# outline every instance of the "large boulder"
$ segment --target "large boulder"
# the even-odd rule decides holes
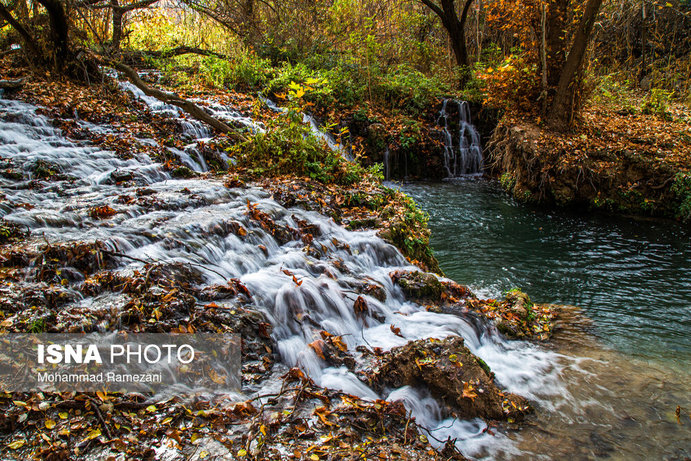
[[[404,346],[392,349],[389,353],[375,359],[375,363],[364,373],[375,388],[396,387],[407,385],[427,388],[431,394],[445,403],[453,413],[460,417],[467,418],[479,417],[487,419],[516,421],[532,410],[525,398],[501,391],[495,383],[489,367],[480,359],[474,356],[464,344],[463,338],[455,336],[441,340],[433,338],[411,342]]]

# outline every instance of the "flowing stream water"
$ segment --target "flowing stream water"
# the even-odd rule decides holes
[[[71,177],[53,180],[36,189],[27,179],[0,178],[4,201],[0,213],[4,219],[28,227],[35,244],[101,240],[114,250],[139,260],[189,263],[201,269],[205,285],[237,278],[249,288],[254,302],[272,322],[282,364],[303,368],[318,384],[364,397],[401,399],[433,439],[455,438],[466,456],[512,458],[550,456],[555,446],[566,447],[562,440],[572,440],[568,420],[591,429],[590,411],[605,424],[614,404],[608,400],[601,402],[584,388],[610,390],[603,384],[596,384],[609,360],[582,346],[583,354],[569,355],[563,351],[523,342],[506,342],[495,331],[462,317],[428,312],[424,307],[408,301],[387,275],[393,270],[412,269],[397,249],[377,237],[373,231],[354,232],[343,229],[328,218],[296,208],[284,208],[259,188],[229,189],[218,179],[175,179],[145,155],[123,160],[112,152],[67,139],[30,105],[0,98],[0,160],[21,170],[31,179],[31,167],[37,160],[49,161]],[[489,430],[482,420],[460,421],[446,418],[439,404],[422,389],[403,387],[379,395],[344,367],[330,367],[308,346],[323,330],[342,336],[350,351],[361,345],[390,349],[416,339],[461,335],[470,349],[489,364],[502,387],[531,399],[538,408],[538,417],[520,432]],[[319,227],[313,247],[323,249],[319,256],[304,252],[301,242],[280,243],[247,216],[248,201],[283,225],[295,228],[302,219]],[[371,312],[364,319],[356,317],[352,309],[354,297],[351,286],[364,280],[381,285],[387,296],[384,302],[365,295]],[[679,429],[674,422],[662,420],[661,432],[670,435],[658,437],[646,453],[680,453],[677,438]],[[596,449],[609,454],[614,442],[599,432],[583,441],[585,453]],[[117,201],[119,195],[134,195],[143,187],[161,206],[151,207]],[[79,298],[80,307],[120,309],[125,299]],[[679,395],[679,388],[668,389],[665,382],[654,392],[665,393],[665,399],[650,405],[651,411],[666,412],[668,401]],[[195,170],[205,170],[205,164],[192,147],[178,154]],[[631,431],[625,433],[625,442],[647,421],[634,408],[628,409]],[[93,206],[109,205],[118,213],[106,220],[93,219],[88,212]],[[134,185],[115,185],[113,175],[132,174]],[[119,270],[127,273],[142,266],[141,262],[124,259]],[[236,221],[249,231],[242,239],[228,229]],[[209,135],[191,122],[188,134]],[[85,123],[85,128],[97,131],[109,128]],[[171,110],[148,100],[153,110]],[[457,277],[460,282],[475,281],[486,287],[492,284]],[[402,338],[392,332],[390,325],[399,327]],[[544,443],[548,432],[552,443]]]
[[[578,305],[592,322],[560,334],[549,347],[558,353],[559,376],[568,394],[541,400],[535,423],[511,436],[519,442],[520,458],[544,457],[579,459],[686,459],[691,453],[691,370],[691,232],[679,223],[576,214],[532,208],[514,202],[496,183],[482,180],[467,180],[438,184],[406,184],[402,186],[430,216],[433,247],[443,269],[448,277],[467,284],[484,297],[502,297],[502,292],[519,286],[537,302]],[[677,405],[682,407],[680,425],[674,416]]]

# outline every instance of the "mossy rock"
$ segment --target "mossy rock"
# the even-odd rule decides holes
[[[478,417],[495,420],[517,421],[532,410],[529,403],[522,397],[504,392],[497,387],[492,373],[486,363],[473,355],[465,345],[462,337],[452,336],[443,340],[433,339],[418,340],[393,349],[378,360],[368,373],[368,379],[376,389],[387,387],[399,387],[404,385],[423,386],[447,405],[456,414],[464,418]]]
[[[186,178],[184,179],[192,178],[197,176],[197,173],[193,171],[189,168],[185,166],[182,166],[175,169],[171,172],[171,176],[175,177],[176,178]]]
[[[443,286],[435,274],[417,271],[413,272],[407,271],[397,271],[389,274],[394,283],[401,287],[407,298],[418,301],[438,301],[442,300]]]

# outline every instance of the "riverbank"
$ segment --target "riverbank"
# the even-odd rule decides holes
[[[517,199],[524,202],[599,211],[617,214],[662,217],[688,222],[691,216],[691,112],[685,106],[675,105],[663,112],[643,113],[639,110],[595,104],[582,112],[583,119],[571,133],[556,133],[549,130],[540,119],[506,114],[500,121],[487,146],[489,172],[500,180],[504,188]]]

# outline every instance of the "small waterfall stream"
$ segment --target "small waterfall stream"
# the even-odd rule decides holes
[[[405,387],[379,395],[345,367],[330,367],[308,346],[323,330],[342,336],[350,352],[363,345],[389,350],[416,339],[462,335],[471,351],[489,363],[501,387],[549,406],[553,397],[569,398],[559,381],[559,355],[532,344],[505,341],[491,329],[481,327],[461,316],[428,312],[425,307],[409,301],[387,275],[394,270],[413,269],[396,248],[379,238],[374,231],[348,231],[324,216],[297,208],[283,208],[260,188],[228,189],[221,180],[175,179],[145,155],[123,160],[114,153],[68,140],[29,104],[0,98],[0,160],[31,175],[31,166],[40,159],[52,163],[71,176],[66,180],[56,179],[39,188],[31,187],[30,181],[0,177],[6,203],[0,210],[3,219],[26,226],[40,242],[62,243],[101,240],[114,250],[140,260],[190,263],[201,268],[205,284],[226,283],[226,279],[237,278],[251,290],[254,301],[275,327],[273,333],[284,365],[301,367],[317,384],[367,398],[403,400],[414,416],[438,439],[455,438],[466,455],[489,452],[495,456],[517,454],[514,444],[502,434],[491,434],[483,420],[462,421],[444,418],[440,405],[423,390]],[[319,227],[312,247],[324,249],[321,258],[304,252],[300,242],[280,243],[247,215],[248,200],[280,224],[295,228],[299,219]],[[364,280],[381,286],[386,294],[385,302],[364,294],[371,310],[365,318],[355,317],[352,308],[354,299],[350,286]],[[152,198],[166,206],[152,208],[116,200],[121,195],[135,195],[140,187],[145,185]],[[106,221],[90,217],[90,208],[105,205],[112,207],[117,213]],[[206,168],[200,155],[194,160],[188,151],[178,151],[178,156],[199,171]],[[117,300],[79,297],[79,306],[111,304],[117,310]],[[154,110],[180,117],[179,112],[138,95]],[[109,178],[122,173],[132,174],[136,185],[117,185]],[[229,222],[238,222],[249,231],[244,239],[227,230]],[[187,135],[205,137],[210,133],[203,127],[190,122]],[[142,262],[124,260],[119,270],[125,273],[142,267]],[[392,324],[400,329],[400,336],[392,332]],[[91,124],[90,130],[109,129]]]
[[[438,125],[443,128],[442,137],[444,145],[444,165],[448,179],[471,175],[482,174],[483,160],[480,136],[472,122],[468,102],[451,99],[444,99],[437,121]]]

